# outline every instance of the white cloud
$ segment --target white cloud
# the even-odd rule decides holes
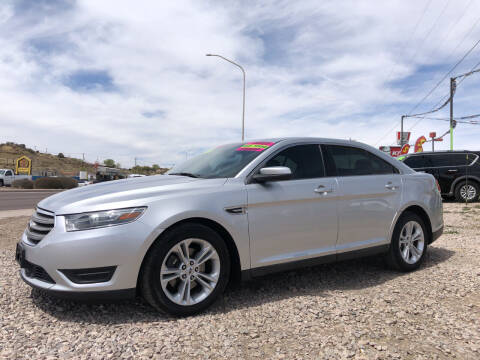
[[[85,153],[89,161],[111,157],[125,165],[132,165],[135,156],[145,163],[174,163],[215,144],[239,140],[241,119],[241,72],[221,59],[204,57],[207,52],[217,53],[239,60],[247,70],[246,138],[295,135],[352,138],[373,144],[420,99],[480,36],[480,24],[470,32],[480,10],[480,4],[474,3],[464,12],[470,0],[432,2],[410,43],[406,43],[427,2],[381,1],[263,1],[215,2],[178,1],[172,2],[144,1],[134,5],[127,1],[90,1],[53,4],[47,2],[9,2],[0,4],[0,141],[16,141],[54,152]],[[458,93],[455,112],[462,115],[479,112],[474,94],[480,82],[472,77]],[[480,127],[465,125],[458,127],[456,142],[463,148],[474,148],[478,141],[471,131],[479,133]],[[424,121],[414,128],[413,138],[433,130],[441,133],[448,127],[446,122]],[[428,110],[449,89],[446,81],[418,110]],[[469,70],[479,59],[480,47],[458,68],[458,72]],[[394,143],[394,131],[381,143]],[[448,16],[438,17],[446,3]],[[408,119],[407,128],[415,121]]]

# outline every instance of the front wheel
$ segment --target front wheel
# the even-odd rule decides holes
[[[153,246],[146,258],[143,270],[141,286],[143,295],[148,303],[159,310],[163,310],[173,315],[184,316],[195,314],[205,309],[213,303],[217,297],[223,293],[228,281],[230,270],[230,260],[227,248],[222,238],[210,228],[200,224],[184,224],[162,236]]]
[[[417,269],[424,260],[427,249],[427,230],[424,221],[416,214],[411,212],[407,212],[402,215],[395,226],[389,251],[387,255],[387,261],[394,269],[407,272]]]
[[[479,186],[474,182],[463,182],[456,186],[455,195],[456,200],[460,202],[472,202],[476,201],[479,197]]]

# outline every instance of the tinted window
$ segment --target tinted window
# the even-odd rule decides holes
[[[285,166],[290,168],[292,172],[292,179],[302,179],[322,177],[324,176],[324,168],[319,145],[297,145],[299,146],[294,146],[282,151],[266,162],[265,167],[278,166]]]
[[[446,166],[464,166],[469,165],[476,159],[476,155],[472,154],[449,154],[448,157],[448,165]]]
[[[434,167],[453,166],[453,159],[451,155],[428,155],[430,156],[426,156],[430,161],[432,167]]]
[[[12,176],[12,172],[10,171],[6,171],[5,176]]]
[[[369,152],[363,149],[345,146],[328,145],[326,147],[329,154],[329,161],[333,162],[336,169],[337,176],[347,176],[370,175],[386,174],[399,173],[392,165]]]
[[[415,169],[416,168],[423,168],[426,166],[426,162],[424,157],[423,155],[421,156],[413,156],[407,157],[404,161],[405,164],[411,168]]]

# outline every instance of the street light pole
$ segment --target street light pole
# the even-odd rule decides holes
[[[240,65],[235,62],[220,55],[216,54],[206,54],[206,56],[215,56],[221,58],[230,63],[238,67],[242,71],[243,77],[243,97],[242,118],[242,143],[244,140],[244,131],[245,105],[245,98],[246,78],[246,74],[244,68]]]

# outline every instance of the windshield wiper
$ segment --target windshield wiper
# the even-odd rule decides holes
[[[185,176],[195,178],[200,178],[200,176],[198,176],[198,175],[186,172],[180,172],[176,173],[171,173],[167,175],[174,175]]]

